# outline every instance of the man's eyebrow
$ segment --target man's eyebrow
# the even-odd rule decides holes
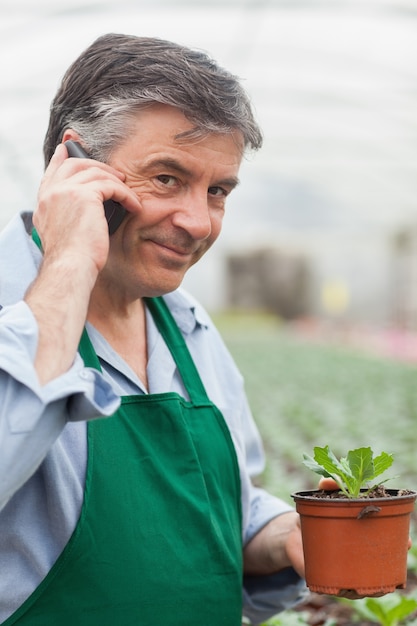
[[[240,180],[236,177],[230,177],[232,178],[228,178],[217,181],[214,186],[224,186],[229,187],[231,191],[232,190],[237,187],[240,183]]]
[[[145,163],[145,169],[161,168],[170,170],[186,176],[191,176],[192,172],[181,164],[175,159],[167,157],[168,158],[160,158],[153,160],[151,160],[147,163]]]
[[[162,168],[166,168],[169,170],[177,173],[184,176],[189,177],[193,175],[192,171],[187,168],[177,161],[177,160],[169,158],[162,158],[160,159],[153,160],[146,164],[145,165],[145,169]],[[211,186],[224,185],[232,189],[239,185],[240,181],[237,177],[229,177],[217,181]]]

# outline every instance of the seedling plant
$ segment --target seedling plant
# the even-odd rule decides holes
[[[346,457],[337,458],[327,444],[325,447],[314,447],[314,458],[304,454],[303,459],[304,465],[316,473],[324,477],[331,478],[336,482],[340,490],[349,498],[357,498],[361,495],[361,491],[365,489],[368,493],[389,479],[368,485],[373,481],[390,467],[393,462],[393,455],[384,452],[374,457],[373,450],[369,447],[362,447],[349,451]]]

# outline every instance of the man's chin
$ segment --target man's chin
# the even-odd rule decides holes
[[[164,283],[160,283],[159,285],[155,284],[144,290],[142,295],[141,293],[141,297],[158,297],[163,296],[174,291],[179,288],[182,282],[182,279],[177,281],[168,281]]]

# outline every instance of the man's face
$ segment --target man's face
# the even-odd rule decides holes
[[[197,140],[179,141],[176,136],[192,128],[191,124],[177,108],[164,105],[156,105],[139,113],[128,140],[113,153],[110,165],[126,174],[126,184],[137,194],[142,206],[141,211],[129,214],[111,239],[109,260],[103,272],[113,285],[117,285],[131,297],[154,296],[170,292],[178,287],[189,267],[198,261],[214,242],[220,233],[226,198],[236,185],[238,173],[243,151],[242,135],[213,134]]]

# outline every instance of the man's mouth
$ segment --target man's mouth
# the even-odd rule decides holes
[[[159,252],[165,259],[182,264],[189,263],[199,250],[197,245],[185,247],[165,241],[162,241],[154,239],[148,239],[149,242],[154,245]]]
[[[185,244],[182,242],[175,242],[162,239],[153,238],[149,238],[148,241],[150,241],[157,246],[166,251],[175,255],[182,257],[186,257],[193,256],[198,250],[199,246],[194,242],[192,246],[189,243]]]

